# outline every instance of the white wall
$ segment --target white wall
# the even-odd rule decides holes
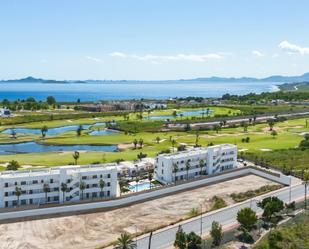
[[[254,174],[285,185],[290,185],[290,177],[280,174],[276,176],[272,174],[269,174],[263,171],[253,167],[247,167],[245,168],[235,169],[219,174],[195,180],[181,184],[177,185],[173,185],[165,187],[159,189],[146,192],[142,192],[138,194],[106,201],[89,203],[70,205],[36,209],[29,210],[19,211],[4,212],[0,213],[0,220],[13,219],[17,218],[32,217],[43,215],[56,214],[62,214],[68,212],[73,212],[97,209],[98,208],[108,208],[121,206],[130,204],[136,202],[140,201],[144,201],[148,199],[189,189],[199,187],[204,185],[213,183],[218,181],[222,181],[243,176],[250,174]]]

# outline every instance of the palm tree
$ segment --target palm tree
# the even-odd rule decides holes
[[[79,187],[81,191],[81,199],[83,200],[84,195],[84,191],[86,188],[86,184],[83,180],[82,182],[81,180],[80,185]]]
[[[136,186],[135,184],[136,188],[136,192],[138,192],[138,183],[140,180],[139,175],[138,177],[138,173],[135,178]]]
[[[160,137],[156,137],[156,141],[158,145],[160,141]]]
[[[137,248],[136,244],[133,240],[130,234],[126,233],[123,234],[122,233],[118,239],[117,238],[116,247],[115,245],[114,249],[133,249]]]
[[[175,150],[176,140],[174,139],[172,139],[171,144],[172,142],[173,153]]]
[[[83,126],[81,125],[79,125],[76,131],[77,135],[77,136],[81,136],[82,130],[83,130]]]
[[[188,180],[189,176],[190,164],[189,160],[187,161],[186,162],[185,167],[187,175],[186,179]]]
[[[196,132],[196,137],[195,142],[196,148],[198,146],[199,138],[199,131]]]
[[[65,193],[68,189],[67,184],[65,183],[61,183],[61,190],[63,193],[63,204],[65,201]]]
[[[46,204],[48,199],[47,195],[49,191],[50,193],[50,188],[48,183],[44,183],[43,186],[43,190],[45,194],[45,198]]]
[[[137,147],[138,142],[137,139],[135,139],[133,140],[134,148],[135,150]]]
[[[75,165],[77,165],[77,162],[80,156],[80,153],[77,151],[75,151],[72,156],[73,156],[73,157],[75,161]]]
[[[48,128],[45,124],[41,129],[41,133],[43,138],[45,138],[47,131],[48,133]]]
[[[176,174],[178,171],[178,167],[176,163],[173,163],[173,168],[174,178],[174,182],[176,186]]]
[[[205,163],[203,159],[202,158],[199,162],[200,170],[200,174],[201,176],[203,172],[203,168],[205,164]]]
[[[22,193],[22,191],[20,187],[16,186],[15,190],[15,194],[17,197],[17,204],[19,207],[20,203],[20,197]]]
[[[303,183],[305,187],[305,199],[304,197],[305,201],[305,211],[307,207],[307,187],[309,183],[309,174],[307,171],[304,175]]]
[[[143,146],[143,139],[139,139],[139,142],[138,142],[141,149]]]
[[[16,136],[16,132],[14,128],[12,128],[11,131],[11,137],[15,139],[18,138]]]
[[[272,131],[275,123],[274,120],[270,119],[267,121],[267,122],[269,126],[269,131]]]
[[[7,170],[17,170],[20,166],[18,162],[14,160],[13,160],[9,162],[7,166]]]
[[[104,195],[103,189],[105,185],[105,183],[103,179],[101,179],[99,180],[100,194],[102,198]]]
[[[153,178],[153,174],[150,172],[148,172],[149,188],[151,189],[152,185],[151,182]]]

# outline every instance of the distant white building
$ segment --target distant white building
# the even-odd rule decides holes
[[[43,169],[28,171],[8,171],[0,172],[0,207],[13,207],[18,205],[18,198],[16,194],[16,187],[20,188],[21,194],[19,197],[19,205],[35,205],[47,203],[62,203],[64,195],[64,201],[78,201],[83,198],[86,199],[90,199],[100,197],[104,197],[108,198],[117,196],[117,189],[118,185],[117,178],[117,170],[115,166],[101,165],[95,165],[91,166],[64,166],[56,168]],[[48,184],[49,190],[47,193],[47,199],[44,190],[44,184]],[[83,191],[83,197],[80,187],[82,181],[86,188]],[[62,184],[66,184],[67,190],[63,193],[61,189]],[[103,191],[101,191],[100,184],[100,180],[104,180],[104,186]]]
[[[0,108],[0,117],[10,117],[11,115],[11,111],[7,108]]]
[[[205,175],[209,175],[219,173],[225,170],[235,168],[237,167],[237,148],[235,145],[227,144],[220,145],[212,146],[205,148],[197,148],[190,151],[181,152],[170,154],[162,154],[156,157],[155,164],[155,178],[159,181],[163,183],[168,184],[174,182],[176,176],[176,181],[181,180],[193,178],[198,177],[202,174]],[[187,167],[189,168],[187,171]]]

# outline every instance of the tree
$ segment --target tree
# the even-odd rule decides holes
[[[45,138],[47,131],[48,133],[48,128],[45,124],[41,129],[41,133],[43,138]]]
[[[136,191],[137,193],[138,191],[138,184],[140,180],[138,172],[137,171],[135,179],[136,185],[135,183]]]
[[[186,173],[186,177],[187,175],[186,179],[188,180],[189,179],[189,175],[190,165],[191,167],[189,160],[187,160],[185,165]]]
[[[17,205],[20,206],[20,197],[22,193],[22,191],[20,187],[16,186],[15,190],[15,194],[17,197]]]
[[[199,139],[199,131],[196,132],[195,146],[198,147]]]
[[[218,125],[214,125],[213,130],[216,131],[217,135],[218,133],[221,129],[222,128]]]
[[[187,240],[186,235],[181,226],[178,227],[178,232],[177,230],[175,239],[174,243],[174,246],[179,249],[186,249],[187,247]]]
[[[143,146],[143,139],[139,139],[139,140],[138,142],[141,149]]]
[[[79,125],[76,131],[77,135],[77,136],[81,136],[83,130],[83,126],[81,125]]]
[[[277,213],[281,212],[284,208],[284,203],[278,197],[272,196],[270,197],[264,198],[260,203],[259,201],[258,206],[263,209],[263,213],[262,216],[265,222],[266,221],[268,223],[272,223],[274,226],[276,223],[276,221],[272,221],[273,216]]]
[[[199,236],[195,233],[194,232],[190,232],[190,233],[186,235],[186,239],[187,247],[185,248],[190,249],[201,249],[202,240],[200,236]]]
[[[171,140],[173,151],[174,153],[175,150],[176,140],[174,139]]]
[[[77,162],[80,156],[80,153],[77,151],[75,151],[72,156],[73,156],[73,158],[75,161],[75,165],[77,165]]]
[[[243,233],[246,239],[249,235],[250,239],[251,237],[249,233],[254,228],[257,221],[257,216],[255,212],[250,208],[244,208],[240,210],[239,210],[237,214],[237,220],[240,224],[240,229]]]
[[[138,142],[137,139],[135,139],[133,140],[134,148],[135,150],[137,147]]]
[[[105,183],[103,179],[101,179],[99,180],[100,194],[102,198],[104,195],[103,188],[105,187]]]
[[[222,225],[215,221],[214,222],[213,220],[211,229],[210,234],[213,240],[212,244],[215,246],[219,246],[221,242],[223,236],[222,229]]]
[[[16,138],[18,137],[16,136],[17,134],[15,130],[16,129],[11,129],[11,138],[17,139]]]
[[[116,246],[113,248],[118,249],[135,249],[137,247],[135,242],[133,241],[132,236],[127,233],[123,233],[125,234],[121,234],[119,238],[117,239]]]
[[[52,96],[48,96],[46,100],[47,104],[50,105],[55,105],[56,103],[56,101],[54,97]]]
[[[61,183],[61,190],[63,194],[63,204],[65,201],[65,193],[68,189],[67,184],[65,183]]]
[[[148,174],[149,186],[150,190],[152,186],[152,182],[151,184],[153,178],[153,174],[149,171]]]
[[[203,168],[205,165],[205,163],[203,159],[202,158],[199,162],[200,171],[200,175],[204,174],[203,173]]]
[[[271,133],[271,134],[274,139],[277,135],[278,137],[278,134],[276,130],[272,130]]]
[[[13,160],[9,162],[7,166],[7,170],[12,170],[16,171],[20,166],[18,162],[14,160]]]
[[[48,202],[48,198],[47,195],[49,191],[50,193],[50,187],[48,183],[44,183],[43,186],[43,191],[45,194],[45,200],[46,204]]]
[[[272,131],[275,124],[274,120],[273,119],[269,119],[268,121],[267,119],[267,122],[269,126],[269,131]]]
[[[156,137],[156,141],[158,145],[160,141],[160,137]]]
[[[173,168],[174,178],[174,182],[176,186],[176,175],[178,171],[178,167],[176,163],[173,163]]]
[[[303,183],[305,188],[305,194],[304,199],[305,201],[304,200],[305,204],[305,209],[307,209],[307,189],[309,181],[309,174],[307,171],[304,175]]]
[[[82,182],[81,180],[80,185],[79,187],[81,191],[81,199],[83,200],[84,195],[84,191],[86,188],[86,184],[83,180]]]

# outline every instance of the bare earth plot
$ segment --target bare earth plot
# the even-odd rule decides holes
[[[192,208],[198,208],[201,202],[205,203],[215,195],[223,197],[230,205],[233,201],[227,196],[232,193],[237,193],[257,189],[265,185],[274,184],[268,180],[252,175],[236,179],[177,194],[115,210],[97,213],[39,220],[27,221],[0,225],[0,249],[57,249],[61,248],[70,249],[93,249],[97,247],[107,245],[113,241],[124,231],[135,233],[135,225],[137,225],[138,232],[161,227],[186,217]]]

